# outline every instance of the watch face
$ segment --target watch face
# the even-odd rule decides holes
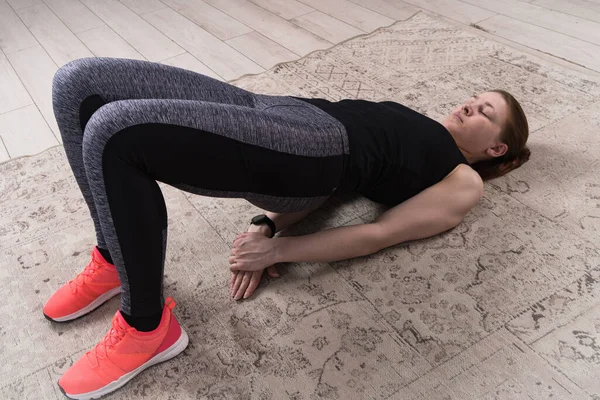
[[[252,223],[255,224],[261,224],[259,223],[264,222],[264,219],[265,215],[258,215],[252,218]]]

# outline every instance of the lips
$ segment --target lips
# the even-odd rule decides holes
[[[454,116],[461,121],[462,124],[463,121],[461,117],[460,117],[458,113],[453,113]]]

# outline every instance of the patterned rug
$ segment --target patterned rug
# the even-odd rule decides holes
[[[487,183],[485,196],[458,228],[432,238],[397,245],[370,256],[333,263],[301,263],[280,265],[281,278],[264,281],[251,299],[236,303],[228,297],[228,257],[234,236],[248,228],[248,219],[260,211],[242,200],[208,198],[191,195],[161,184],[168,206],[170,227],[164,292],[178,301],[175,313],[190,336],[190,346],[178,358],[152,368],[108,398],[115,399],[444,399],[600,399],[600,173],[600,80],[495,43],[478,35],[420,13],[411,19],[277,67],[261,75],[243,77],[234,84],[259,93],[397,101],[438,119],[471,94],[494,88],[507,89],[522,101],[531,125],[531,162],[508,176]],[[41,316],[42,306],[50,294],[87,264],[95,238],[91,220],[60,146],[36,155],[0,164],[0,297],[0,399],[62,399],[56,383],[59,376],[106,333],[120,300],[115,298],[87,317],[67,324],[52,324]],[[289,233],[308,234],[325,228],[370,222],[383,208],[357,195],[334,198]]]

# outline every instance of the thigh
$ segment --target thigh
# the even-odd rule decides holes
[[[101,107],[91,118],[86,128],[83,145],[85,156],[99,158],[92,170],[97,170],[107,149],[123,158],[154,179],[193,193],[217,197],[233,197],[244,198],[262,208],[276,212],[290,212],[305,209],[333,193],[343,175],[344,148],[338,125],[329,120],[322,120],[309,108],[287,113],[281,112],[289,107],[283,106],[261,110],[207,102],[176,100],[154,100],[117,101]]]
[[[76,102],[76,106],[90,96],[99,96],[103,103],[129,99],[178,99],[207,101],[249,107],[254,107],[254,94],[229,84],[195,72],[175,67],[147,61],[120,58],[90,57],[75,60],[64,65],[56,72],[53,82],[53,97],[59,106],[66,101]]]

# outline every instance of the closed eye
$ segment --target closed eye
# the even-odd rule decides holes
[[[491,119],[483,112],[483,108],[481,107],[480,106],[479,111],[480,113],[484,115],[487,119]]]

